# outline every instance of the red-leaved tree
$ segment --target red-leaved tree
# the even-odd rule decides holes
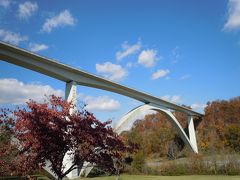
[[[61,179],[76,168],[82,168],[85,161],[98,165],[110,171],[114,171],[115,170],[113,162],[121,158],[122,153],[127,149],[121,139],[113,130],[109,125],[110,121],[103,123],[96,119],[93,114],[85,110],[77,111],[71,115],[69,112],[72,105],[61,98],[53,96],[50,96],[49,102],[39,103],[32,101],[28,102],[26,108],[16,110],[14,114],[16,121],[14,132],[14,136],[18,141],[18,147],[20,151],[18,154],[18,162],[21,162],[21,166],[19,167],[19,171],[25,171],[31,169],[37,169],[46,166],[46,162],[50,162],[50,170],[57,175],[58,179]],[[72,165],[68,168],[64,165],[63,160],[67,153],[71,158]]]

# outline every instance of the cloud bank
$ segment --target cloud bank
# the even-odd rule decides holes
[[[7,79],[0,79],[0,104],[15,104],[15,105],[19,104],[23,104],[29,100],[30,99],[32,99],[38,102],[42,101],[43,100],[45,95],[50,95],[54,94],[54,95],[63,97],[64,95],[63,91],[61,90],[57,90],[48,85],[45,85],[33,83],[24,83],[16,79],[11,79],[5,78]]]

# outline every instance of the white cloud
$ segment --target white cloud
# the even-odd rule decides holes
[[[44,85],[33,83],[26,84],[16,79],[0,79],[0,104],[23,104],[29,100],[30,99],[32,99],[39,102],[43,100],[45,95],[51,95],[53,94],[57,96],[63,96],[64,94],[62,90],[56,90],[52,88],[52,87],[48,85]]]
[[[120,65],[114,64],[110,62],[106,62],[102,64],[96,64],[96,69],[97,73],[101,74],[102,75],[106,78],[114,81],[120,81],[127,76],[127,70],[126,70]]]
[[[201,110],[202,111],[206,106],[206,104],[196,103],[195,103],[191,105],[191,108],[194,110]]]
[[[181,97],[176,95],[172,96],[171,100],[173,103],[177,103],[181,102]]]
[[[185,80],[190,78],[192,76],[190,74],[186,74],[182,76],[181,75],[180,80]]]
[[[76,22],[76,19],[74,19],[70,12],[67,10],[65,10],[61,12],[57,15],[51,18],[46,19],[46,20],[42,27],[42,31],[50,33],[54,28],[68,26],[74,26]]]
[[[141,41],[139,40],[136,44],[130,45],[129,45],[127,41],[125,42],[121,45],[123,50],[122,51],[118,51],[116,54],[116,59],[119,60],[120,60],[126,57],[136,53],[137,52],[141,49]]]
[[[11,2],[11,0],[0,0],[0,6],[5,7],[3,8],[8,8],[10,6]]]
[[[130,68],[134,66],[135,65],[131,62],[128,62],[126,65],[127,68]]]
[[[161,69],[152,74],[152,79],[155,80],[159,78],[163,77],[170,73],[170,71],[168,69],[164,70],[165,69]]]
[[[170,63],[175,64],[176,64],[181,56],[179,52],[179,48],[180,50],[179,46],[176,46],[172,51],[170,57],[172,62]]]
[[[229,5],[228,14],[228,19],[224,26],[224,30],[229,30],[240,29],[240,0],[229,0],[229,2],[228,7]]]
[[[160,97],[164,100],[169,101],[174,103],[178,103],[181,102],[181,97],[177,95],[169,96],[171,95],[166,95],[162,97]]]
[[[84,104],[86,104],[86,106],[85,108],[90,111],[102,111],[109,112],[116,111],[120,109],[120,103],[119,101],[109,97],[110,96],[97,96],[99,97],[88,96],[84,94],[78,94],[78,97],[79,101],[83,101]]]
[[[166,80],[170,80],[172,78],[168,76],[164,79]]]
[[[21,4],[19,4],[18,11],[18,17],[21,19],[27,19],[33,15],[38,9],[38,4],[35,2],[25,1],[27,2],[25,2]]]
[[[0,29],[0,39],[2,39],[2,40],[11,44],[18,45],[20,42],[28,40],[28,37],[27,36],[23,36],[18,33],[16,33],[2,29]]]
[[[44,44],[42,44],[30,43],[29,46],[29,50],[33,52],[37,52],[48,49],[48,46]]]
[[[152,49],[148,50],[143,50],[140,54],[138,58],[138,63],[142,65],[147,68],[153,67],[156,62],[158,59],[157,55],[157,51]]]
[[[97,96],[99,97],[86,96],[84,99],[85,104],[86,102],[86,106],[85,108],[90,111],[105,111],[109,112],[116,111],[120,109],[120,105],[119,101],[118,101],[107,96]]]

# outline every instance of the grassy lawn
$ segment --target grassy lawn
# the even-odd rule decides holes
[[[202,175],[184,176],[155,176],[137,175],[121,175],[119,179],[120,180],[239,180],[240,178],[240,176],[216,176]],[[109,176],[107,177],[103,177],[91,178],[87,178],[83,180],[115,180],[116,177],[114,176]]]

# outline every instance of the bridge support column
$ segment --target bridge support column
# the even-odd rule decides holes
[[[65,100],[68,100],[66,101],[71,102],[74,107],[70,109],[70,114],[74,113],[75,110],[76,112],[77,100],[77,83],[73,81],[69,82],[66,83],[65,96]],[[67,169],[72,165],[71,160],[71,156],[69,155],[65,155],[63,162],[64,166],[65,164],[65,169]],[[76,169],[74,170],[67,175],[68,178],[71,179],[77,178],[79,174],[78,171],[78,169]]]
[[[77,99],[77,86],[76,82],[72,81],[67,83],[66,82],[65,95],[65,100],[69,101],[67,102],[73,102],[71,103],[75,106],[74,107],[70,109],[70,114],[74,113],[75,109],[76,111]],[[63,161],[64,166],[65,164],[65,169],[67,169],[72,166],[71,160],[71,156],[69,155],[65,155]],[[79,173],[78,174],[78,169],[75,169],[66,176],[70,179],[72,179],[77,178]],[[56,178],[57,178],[55,174],[50,170],[49,165],[51,164],[50,161],[47,161],[45,166],[44,169],[54,176]]]
[[[198,152],[197,142],[196,139],[196,135],[194,125],[193,117],[190,115],[188,115],[188,129],[189,137],[190,141],[196,152]]]
[[[70,114],[74,113],[75,109],[76,111],[77,99],[77,86],[76,82],[72,81],[67,83],[66,82],[65,96],[65,100],[69,101],[67,102],[72,102],[72,103],[74,106],[74,108],[70,109]]]

